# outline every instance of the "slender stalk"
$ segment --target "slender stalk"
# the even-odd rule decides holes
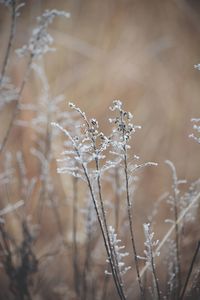
[[[97,154],[95,160],[95,161],[97,173],[98,174],[97,179],[98,189],[99,193],[99,197],[101,208],[104,225],[104,226],[106,233],[108,243],[108,247],[109,245],[112,261],[114,262],[115,268],[119,282],[119,286],[122,294],[124,294],[122,281],[121,277],[117,263],[115,259],[115,252],[110,240],[110,237],[108,229],[107,221],[106,216],[103,199],[102,196],[101,178],[100,176],[99,163],[99,162]],[[94,150],[96,153],[96,148],[94,144]]]
[[[176,298],[179,299],[179,296],[181,288],[181,269],[180,254],[179,247],[180,249],[179,242],[179,225],[177,221],[178,219],[179,214],[178,209],[178,192],[179,192],[178,188],[179,182],[177,177],[176,170],[172,162],[170,161],[166,161],[166,162],[170,167],[172,171],[173,179],[173,204],[174,216],[175,228],[175,232],[176,258],[176,275],[175,280],[176,286],[175,288]]]
[[[159,286],[158,279],[156,272],[155,266],[153,253],[152,248],[151,246],[150,248],[151,264],[152,271],[154,279],[156,289],[157,293],[157,299],[161,300],[161,294]]]
[[[9,38],[7,47],[5,56],[2,67],[0,78],[0,86],[2,85],[3,81],[7,68],[11,51],[15,34],[16,20],[16,1],[14,0],[12,0],[11,9],[12,9],[11,18],[11,24]]]
[[[87,226],[86,224],[87,232],[86,246],[85,253],[85,259],[83,269],[82,278],[81,285],[82,283],[81,296],[81,300],[92,299],[96,299],[96,295],[95,291],[99,290],[98,289],[98,282],[97,282],[95,277],[90,275],[91,269],[92,268],[94,268],[94,263],[92,255],[92,241],[94,229],[93,226],[94,225],[92,219],[93,218],[92,213],[92,207],[93,203],[89,203],[87,214]]]
[[[126,150],[125,145],[124,148],[124,169],[125,175],[126,191],[127,209],[128,214],[129,226],[131,238],[131,241],[133,250],[134,258],[136,269],[137,277],[141,295],[142,300],[144,297],[144,292],[141,279],[139,268],[139,264],[138,259],[136,247],[134,234],[133,229],[133,225],[132,210],[131,212],[132,207],[130,199],[129,185],[128,178],[127,158]]]
[[[78,189],[77,187],[78,181],[77,177],[73,177],[73,259],[74,277],[74,288],[76,292],[78,299],[80,295],[80,276],[78,264],[78,255],[77,238],[77,209],[78,193],[77,195]]]
[[[200,191],[193,199],[190,203],[179,215],[178,220],[177,218],[177,223],[179,224],[190,209],[199,201],[200,197]],[[161,241],[156,249],[155,254],[155,255],[159,253],[162,248],[175,229],[175,224],[173,224],[167,232]],[[141,271],[140,273],[140,277],[142,278],[147,270],[149,266],[148,262]]]
[[[120,187],[119,178],[119,172],[117,168],[115,170],[115,178],[116,194],[115,209],[115,226],[116,232],[118,232],[119,222],[119,218],[120,202],[119,191]]]
[[[117,289],[118,294],[120,298],[121,299],[125,300],[126,298],[122,290],[121,291],[121,286],[117,275],[115,266],[113,261],[112,258],[111,248],[110,248],[106,238],[106,234],[104,230],[104,226],[102,222],[99,210],[97,204],[92,186],[88,173],[84,164],[82,164],[82,167],[87,181],[90,193],[94,206],[97,216],[98,221],[104,242],[105,247],[108,257],[109,262],[111,267],[111,271],[113,276],[114,282]],[[80,157],[78,150],[76,148],[78,156]]]
[[[81,298],[82,300],[86,300],[87,298],[88,289],[87,276],[88,272],[89,274],[91,263],[91,259],[92,261],[91,254],[91,231],[90,224],[89,227],[87,231],[87,236],[86,251],[85,260],[83,269],[82,280],[82,293]],[[87,219],[88,225],[90,221],[91,215],[91,208],[89,207]]]
[[[0,155],[3,153],[5,146],[7,142],[12,128],[17,114],[19,109],[19,104],[24,88],[29,76],[30,71],[33,58],[33,55],[31,55],[28,63],[26,69],[25,74],[22,81],[21,85],[19,89],[18,95],[15,106],[12,113],[10,120],[10,122],[7,129],[6,133],[0,146]]]
[[[176,193],[174,193],[174,212],[175,230],[175,236],[176,252],[177,272],[176,270],[177,282],[177,299],[179,299],[179,296],[181,288],[181,266],[180,261],[179,244],[179,224],[177,223],[178,217],[177,199]]]
[[[99,159],[98,157],[99,151],[96,146],[96,139],[94,133],[93,135],[93,130],[91,130],[90,124],[84,114],[79,110],[79,112],[83,118],[87,127],[89,134],[90,132],[90,137],[95,157],[95,163],[97,174],[97,182],[99,198],[101,209],[101,215],[98,208],[97,200],[94,197],[94,192],[93,192],[91,183],[85,166],[82,163],[83,170],[88,183],[92,199],[93,199],[94,204],[97,215],[98,221],[100,225],[102,234],[103,236],[104,242],[108,256],[108,259],[110,264],[113,277],[118,293],[121,299],[126,299],[126,296],[124,295],[122,279],[121,280],[121,275],[119,269],[114,252],[114,248],[112,244],[111,243],[108,228],[106,216],[102,194],[101,181],[99,163]],[[80,155],[78,150],[76,147],[76,151],[79,157],[80,157]],[[102,214],[102,218],[101,220],[101,216]]]
[[[119,119],[120,121],[118,127],[118,131],[121,132],[121,137],[123,141],[123,155],[124,169],[125,181],[126,193],[127,209],[130,233],[132,246],[134,258],[134,261],[136,269],[137,278],[139,286],[141,299],[144,299],[144,292],[140,275],[138,258],[133,228],[132,203],[131,205],[130,195],[129,184],[128,172],[127,153],[127,147],[128,135],[131,133],[127,133],[127,125],[125,119],[124,121],[124,117],[126,114],[120,107],[119,112]]]
[[[193,257],[192,260],[187,276],[182,292],[180,297],[179,300],[183,300],[186,290],[190,277],[191,276],[195,261],[199,252],[200,248],[200,240],[198,243]]]

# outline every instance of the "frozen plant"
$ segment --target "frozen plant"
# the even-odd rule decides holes
[[[199,71],[200,71],[200,63],[198,63],[194,65],[195,66],[193,67]]]
[[[115,229],[111,226],[109,226],[109,232],[111,244],[113,248],[114,256],[116,261],[116,265],[120,274],[120,276],[124,276],[127,272],[127,271],[131,269],[131,267],[125,265],[125,262],[123,262],[124,257],[128,256],[129,254],[128,252],[124,252],[125,246],[120,246],[121,240],[117,238],[117,234],[115,233]],[[106,270],[105,273],[108,275],[112,275],[111,273]]]
[[[6,74],[8,64],[12,48],[13,44],[14,36],[15,38],[16,19],[20,14],[20,10],[24,5],[24,3],[20,3],[18,6],[16,0],[0,0],[0,4],[2,4],[10,8],[11,24],[9,37],[5,55],[3,62],[1,71],[0,76],[0,87],[3,83],[5,74]]]
[[[111,145],[113,149],[111,153],[116,156],[120,159],[120,165],[122,167],[124,174],[125,185],[126,195],[127,209],[130,233],[133,252],[134,261],[136,268],[137,277],[141,295],[141,297],[144,297],[144,293],[141,279],[140,275],[138,258],[136,245],[135,236],[133,228],[132,203],[131,198],[131,187],[132,183],[133,175],[135,171],[145,166],[152,165],[158,165],[150,162],[141,165],[134,162],[140,158],[134,154],[130,162],[129,160],[129,155],[128,151],[131,147],[129,142],[132,136],[136,130],[141,128],[141,127],[132,123],[133,115],[129,112],[125,111],[122,106],[122,102],[119,100],[115,100],[110,108],[111,111],[115,112],[116,116],[114,118],[110,118],[109,121],[114,124],[112,135]]]
[[[59,16],[63,16],[67,18],[71,15],[70,14],[64,11],[60,11],[55,9],[51,10],[45,10],[45,12],[39,17],[37,17],[38,26],[33,29],[31,37],[29,40],[28,44],[25,45],[21,48],[16,50],[17,54],[20,56],[24,56],[29,55],[33,58],[37,58],[40,57],[50,51],[54,51],[56,49],[49,47],[52,45],[53,41],[53,37],[47,31],[49,26],[53,21],[55,17]]]
[[[150,223],[147,223],[143,225],[144,228],[145,240],[144,244],[146,248],[144,251],[145,256],[144,258],[149,268],[152,273],[155,290],[156,292],[155,299],[161,299],[161,292],[159,286],[158,278],[156,272],[156,268],[154,259],[155,255],[159,256],[160,253],[153,250],[157,249],[156,248],[159,242],[159,240],[154,241],[154,232],[152,231]]]
[[[173,210],[174,219],[172,220],[165,220],[175,225],[175,235],[176,255],[176,266],[175,271],[176,269],[176,276],[175,278],[176,284],[177,293],[178,297],[181,289],[181,269],[180,248],[180,236],[179,238],[180,230],[178,221],[180,213],[180,192],[179,188],[180,184],[186,183],[186,181],[184,180],[179,180],[177,176],[176,170],[174,165],[171,161],[167,160],[165,164],[168,164],[171,169],[173,182],[172,183],[172,195],[170,195],[168,201],[171,206],[172,212]]]
[[[194,123],[193,128],[196,133],[196,134],[193,133],[188,136],[192,138],[200,144],[200,118],[192,118],[194,119],[190,119],[192,120],[190,121]]]
[[[115,285],[117,289],[120,299],[126,299],[121,282],[121,276],[117,269],[114,251],[113,247],[111,243],[103,197],[102,190],[102,174],[107,170],[116,166],[117,161],[106,161],[106,151],[110,145],[111,138],[104,135],[99,129],[99,125],[96,119],[93,118],[89,120],[84,112],[82,111],[72,103],[69,103],[70,107],[80,115],[82,122],[80,126],[80,132],[78,137],[74,131],[64,129],[62,126],[56,123],[51,123],[56,127],[62,131],[66,136],[71,144],[69,149],[70,144],[67,144],[68,148],[63,153],[65,157],[61,160],[65,165],[58,169],[59,172],[69,173],[74,176],[82,179],[87,183],[92,201],[94,206],[100,228],[111,269]]]
[[[16,104],[14,110],[13,108],[12,116],[5,135],[1,144],[0,149],[0,153],[2,152],[6,144],[12,128],[17,114],[20,106],[20,101],[24,88],[29,77],[30,71],[32,66],[33,60],[40,57],[53,49],[49,47],[53,42],[53,38],[47,31],[49,26],[53,21],[56,16],[60,16],[69,17],[69,13],[63,11],[59,11],[54,9],[52,10],[46,10],[41,16],[37,18],[38,25],[33,31],[30,39],[28,43],[21,48],[16,50],[16,52],[20,57],[28,56],[28,60],[27,64],[21,84],[17,91],[18,91],[17,95],[14,100],[16,100]],[[13,12],[13,16],[9,41],[7,50],[2,69],[0,81],[0,86],[3,81],[4,76],[8,62],[9,57],[13,39],[14,38],[15,24],[15,20],[17,15],[19,15],[19,8],[23,5],[16,6],[16,2],[13,0],[12,2]]]
[[[18,96],[18,90],[11,82],[10,78],[8,77],[4,77],[1,82],[0,87],[0,112],[4,107],[4,106],[12,102],[13,101],[17,100]]]
[[[9,37],[6,50],[4,59],[2,65],[0,75],[0,110],[2,110],[5,105],[8,104],[13,101],[17,100],[18,96],[18,89],[13,85],[11,80],[10,77],[6,76],[6,73],[12,48],[15,35],[16,21],[16,19],[19,15],[20,9],[24,4],[22,3],[18,5],[16,1],[14,0],[5,0],[3,1],[1,0],[0,3],[11,8],[10,17],[11,15],[11,24]]]

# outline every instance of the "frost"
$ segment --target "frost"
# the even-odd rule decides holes
[[[66,12],[53,9],[54,10],[47,10],[39,17],[37,17],[38,26],[37,27],[33,29],[32,34],[29,40],[28,44],[25,45],[21,48],[16,50],[16,53],[21,57],[28,55],[32,56],[30,57],[38,58],[47,53],[48,52],[53,51],[56,49],[50,47],[53,43],[53,38],[47,31],[49,26],[53,21],[55,17],[59,16],[63,16],[67,18],[71,15],[70,14]]]
[[[11,82],[10,78],[8,77],[4,77],[0,84],[0,110],[2,110],[3,109],[5,105],[17,100],[18,98],[18,90]]]
[[[111,245],[113,250],[114,258],[116,262],[116,265],[121,276],[125,275],[131,268],[130,266],[126,266],[124,262],[123,263],[123,259],[129,255],[129,253],[124,251],[125,247],[120,245],[121,241],[121,240],[117,238],[117,234],[115,233],[115,229],[111,226],[109,226],[108,231],[109,229],[109,233]],[[109,271],[105,270],[105,274],[111,275]]]
[[[200,71],[200,64],[198,64],[200,63],[196,64],[195,63],[194,68]]]
[[[192,138],[200,144],[200,125],[196,125],[199,123],[200,123],[200,119],[198,118],[194,118],[190,120],[192,121],[191,122],[195,123],[193,126],[193,128],[196,133],[196,134],[193,133],[188,136],[191,138]],[[200,64],[199,65],[200,67]],[[199,69],[200,71],[200,68]]]

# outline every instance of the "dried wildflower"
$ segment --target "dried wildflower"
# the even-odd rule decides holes
[[[63,16],[67,18],[71,15],[70,14],[66,12],[53,9],[54,10],[47,10],[39,17],[37,17],[38,26],[37,27],[33,29],[31,37],[28,43],[21,48],[16,50],[16,52],[20,57],[24,56],[29,55],[32,57],[36,58],[40,57],[50,51],[54,51],[56,49],[49,47],[51,46],[53,42],[53,38],[47,31],[49,26],[53,21],[56,16]]]

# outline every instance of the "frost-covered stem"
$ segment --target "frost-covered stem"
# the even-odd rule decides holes
[[[150,243],[150,252],[151,266],[154,280],[155,284],[155,286],[157,293],[157,299],[161,300],[161,294],[159,286],[158,279],[156,272],[154,260],[154,256],[152,248],[152,246]]]
[[[175,234],[176,252],[177,270],[177,275],[178,279],[177,286],[177,299],[179,298],[179,294],[181,289],[181,272],[180,261],[179,244],[179,226],[177,221],[178,219],[178,213],[177,202],[177,198],[175,194],[174,203],[174,212],[175,230]]]
[[[173,176],[173,210],[174,214],[175,232],[175,236],[176,254],[176,287],[177,299],[179,299],[179,296],[181,288],[181,265],[180,261],[179,242],[179,227],[178,220],[179,216],[178,209],[178,181],[175,167],[174,166],[171,161],[167,161],[167,162],[171,168]]]
[[[86,242],[85,259],[83,267],[82,280],[81,300],[85,300],[89,298],[88,294],[90,291],[90,295],[91,295],[93,291],[92,290],[93,286],[89,286],[87,278],[92,266],[93,266],[92,247],[92,234],[93,230],[91,222],[92,216],[92,209],[91,205],[89,205],[87,213],[87,237]]]
[[[62,223],[61,221],[59,212],[57,208],[54,203],[53,196],[54,195],[49,195],[48,190],[47,184],[47,179],[45,176],[44,181],[44,185],[42,186],[42,190],[40,195],[39,204],[39,218],[38,222],[41,223],[42,216],[44,204],[44,200],[48,198],[48,196],[51,203],[52,210],[55,218],[55,219],[58,230],[59,233],[63,241],[63,245],[66,246],[66,245],[63,232]],[[47,120],[46,139],[45,148],[44,153],[45,163],[47,163],[49,168],[51,158],[49,157],[51,156],[52,140],[51,120],[50,102],[47,108]]]
[[[127,151],[127,142],[128,138],[126,132],[126,127],[124,119],[124,111],[123,111],[120,106],[119,113],[120,124],[121,126],[117,129],[120,129],[121,133],[121,137],[123,142],[123,159],[124,167],[125,183],[126,193],[127,209],[129,225],[130,234],[134,258],[134,261],[136,269],[137,278],[139,286],[141,298],[144,299],[144,292],[140,275],[138,257],[136,247],[135,238],[133,230],[133,221],[132,210],[132,206],[130,198],[129,182],[128,175]]]
[[[78,186],[77,188],[78,181],[77,177],[73,177],[73,259],[74,277],[74,287],[78,298],[79,298],[80,292],[79,287],[80,289],[80,277],[78,263],[78,256],[77,237],[77,210],[78,192]]]
[[[178,224],[182,221],[185,216],[189,211],[200,199],[200,191],[193,199],[190,203],[179,215],[177,222]],[[167,241],[174,231],[175,229],[175,224],[173,224],[167,232],[163,238],[160,242],[154,253],[154,254],[158,254]],[[148,269],[149,265],[147,262],[146,264],[143,268],[140,273],[140,276],[143,277]]]
[[[119,191],[120,187],[119,178],[119,173],[117,167],[115,170],[115,177],[116,193],[115,209],[115,226],[116,232],[118,232],[119,220],[119,214],[120,204]]]
[[[119,280],[117,272],[116,267],[112,258],[112,247],[110,247],[106,238],[107,233],[104,231],[104,227],[97,204],[96,200],[94,196],[94,192],[92,188],[92,183],[91,185],[90,179],[88,173],[84,164],[82,164],[83,171],[87,181],[90,193],[94,206],[97,216],[98,222],[100,226],[101,232],[103,237],[104,243],[108,257],[109,262],[110,264],[113,277],[115,285],[117,289],[117,291],[121,299],[125,300],[126,298],[124,294],[121,286]],[[80,157],[79,151],[78,150],[76,151],[79,157]]]
[[[49,111],[47,114],[47,122],[46,137],[45,142],[46,140],[44,152],[44,157],[45,161],[43,165],[42,163],[42,168],[46,168],[46,164],[48,164],[49,167],[50,160],[51,146],[51,130],[49,124],[50,124],[50,120]],[[38,220],[39,224],[41,223],[42,215],[43,214],[44,200],[47,199],[48,195],[47,180],[46,175],[44,179],[44,183],[42,186],[39,198],[38,211]],[[52,204],[52,207],[54,207],[52,200],[50,196],[50,200]],[[44,170],[41,170],[42,173],[44,173]],[[57,217],[56,220],[57,222]]]
[[[110,249],[111,256],[115,266],[116,270],[117,274],[118,272],[119,281],[120,287],[121,285],[122,292],[123,294],[123,286],[119,270],[117,264],[115,260],[116,254],[115,255],[115,250],[111,243],[110,238],[106,216],[105,207],[104,209],[104,204],[102,196],[101,178],[100,175],[99,165],[99,161],[96,155],[95,161],[97,173],[97,180],[99,195],[99,197],[101,208],[103,218],[104,226],[106,233],[107,238],[109,247]],[[94,150],[96,150],[95,148]]]
[[[200,249],[200,240],[198,243],[193,257],[192,260],[188,273],[183,289],[180,297],[180,300],[183,300],[187,286],[192,272],[194,265],[196,259]]]
[[[84,265],[83,269],[82,280],[82,293],[81,298],[82,300],[86,300],[87,298],[88,287],[87,282],[87,274],[90,270],[91,260],[91,230],[90,228],[87,232],[87,240],[86,253]]]
[[[9,38],[7,47],[5,56],[2,67],[0,78],[0,87],[2,83],[7,69],[9,58],[13,43],[15,33],[16,21],[16,1],[14,0],[12,0],[11,9],[12,10],[11,17],[11,24]]]
[[[178,293],[177,298],[178,298],[180,293],[181,287],[181,266],[180,261],[179,244],[179,225],[177,221],[178,219],[178,213],[177,202],[177,198],[175,197],[174,205],[174,209],[175,225],[175,233],[176,247],[176,251],[177,267],[178,284],[177,289],[178,289]]]
[[[134,234],[133,229],[133,225],[132,210],[131,212],[132,207],[130,197],[129,186],[128,177],[127,158],[126,148],[124,145],[124,168],[125,176],[126,192],[127,208],[129,224],[130,233],[131,237],[131,241],[133,250],[134,258],[136,269],[137,277],[139,285],[141,296],[142,300],[144,297],[144,293],[141,278],[139,269],[139,265],[136,247]]]
[[[19,104],[24,88],[29,76],[30,71],[33,58],[33,55],[31,55],[25,71],[25,75],[24,76],[17,96],[16,103],[11,116],[10,122],[7,129],[6,133],[0,146],[0,155],[1,155],[4,149],[7,142],[12,128],[17,114],[19,109]]]
[[[111,268],[112,273],[115,283],[116,286],[121,299],[126,299],[126,297],[124,294],[123,285],[120,272],[119,270],[117,261],[114,247],[111,242],[107,222],[106,216],[102,194],[101,180],[98,154],[98,150],[99,151],[96,146],[96,140],[93,134],[91,134],[90,137],[92,144],[93,149],[95,156],[95,165],[97,173],[97,182],[99,198],[101,209],[101,214],[100,213],[98,209],[96,200],[96,198],[94,204],[95,202],[96,208],[95,206],[96,213],[98,210],[98,215],[97,213],[98,218],[101,222],[103,236],[106,247],[107,252],[109,261]],[[90,132],[90,125],[86,117],[81,113],[81,115],[83,118],[88,129],[88,132]],[[87,171],[83,163],[82,165],[84,168],[84,172],[86,175]],[[100,218],[102,214],[103,219]],[[88,177],[87,181],[88,183],[89,175]],[[94,192],[93,195],[94,197]]]

